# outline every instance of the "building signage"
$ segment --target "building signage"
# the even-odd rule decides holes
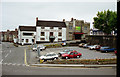
[[[41,32],[61,32],[63,30],[59,30],[51,29],[42,29]]]

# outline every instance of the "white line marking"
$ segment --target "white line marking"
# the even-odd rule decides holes
[[[1,64],[3,62],[3,58],[0,62]]]
[[[11,49],[10,52],[11,54]]]
[[[8,55],[8,54],[4,57],[6,58]]]
[[[20,66],[22,64],[17,64],[17,66]]]
[[[3,63],[3,65],[6,65],[8,63]]]
[[[15,63],[11,65],[16,65],[16,63]]]
[[[13,63],[9,63],[6,65],[11,65]]]

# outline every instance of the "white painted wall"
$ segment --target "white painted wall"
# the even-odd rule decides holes
[[[32,39],[34,39],[34,37],[36,34],[36,32],[32,31],[22,31],[18,30],[18,43],[19,43],[28,44],[32,44],[32,42],[33,44]],[[33,33],[33,35],[31,36],[23,36],[23,33]],[[22,43],[22,39],[24,39],[24,41]],[[28,39],[28,43],[26,41],[26,39]]]
[[[39,39],[41,38],[45,38],[44,42],[45,41],[46,41],[50,42],[49,41],[50,32],[53,32],[53,36],[55,36],[55,40],[53,41],[58,41],[58,38],[62,38],[62,42],[64,40],[66,40],[66,28],[62,28],[62,30],[58,30],[60,29],[57,27],[53,27],[53,30],[49,28],[51,27],[45,27],[44,29],[40,29],[42,28],[37,26],[36,29],[36,41],[44,41]],[[41,36],[41,32],[46,32],[45,33],[45,36]],[[62,32],[62,36],[58,36],[58,32]],[[46,31],[44,31],[44,30],[45,30]],[[54,30],[54,33],[53,31]]]

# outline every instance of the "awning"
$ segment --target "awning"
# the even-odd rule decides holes
[[[73,33],[76,34],[83,34],[85,33],[75,32]]]

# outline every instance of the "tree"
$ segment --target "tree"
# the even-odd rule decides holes
[[[103,31],[104,33],[109,34],[112,32],[110,31],[115,31],[117,28],[117,12],[109,11],[109,8],[106,12],[105,9],[103,13],[103,11],[99,12],[98,11],[97,17],[92,18],[94,19],[94,27],[98,29]]]

